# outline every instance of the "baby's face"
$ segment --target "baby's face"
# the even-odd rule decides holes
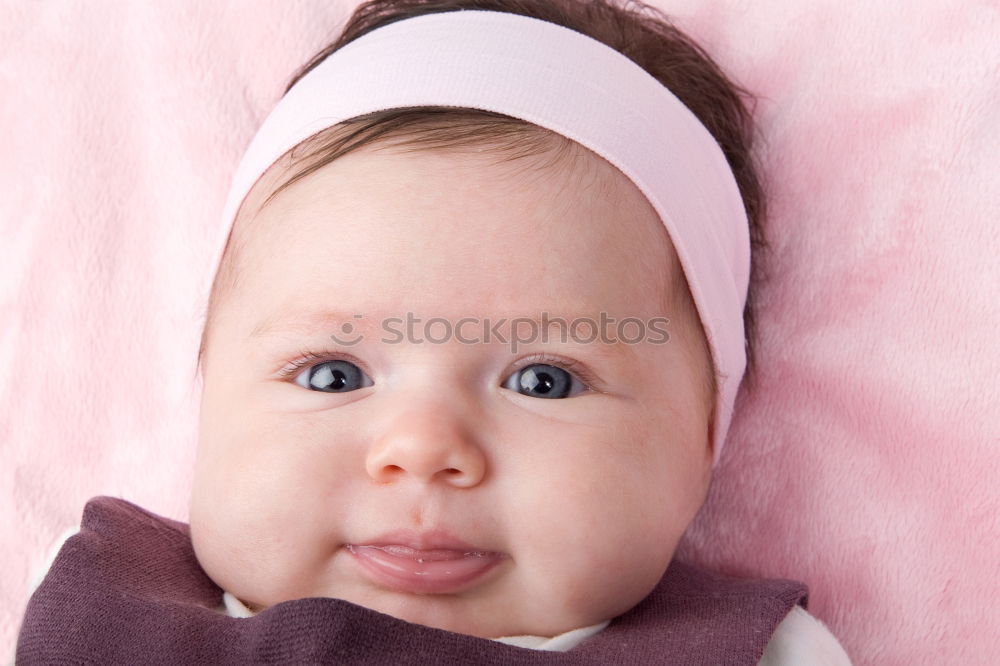
[[[200,565],[220,586],[258,609],[303,597],[336,597],[418,624],[484,637],[525,634],[548,636],[615,617],[639,602],[657,583],[706,493],[711,463],[706,347],[695,312],[671,301],[671,282],[682,279],[663,226],[641,192],[617,170],[588,152],[577,166],[525,171],[523,161],[497,166],[473,154],[364,149],[335,161],[283,191],[253,221],[239,254],[241,279],[219,304],[207,343],[199,449],[190,521]],[[646,343],[588,343],[585,324],[564,342],[555,324],[549,337],[510,347],[511,328],[498,328],[507,342],[484,340],[483,319],[542,317],[555,318],[668,319],[669,342],[648,330]],[[448,340],[441,321],[423,329],[432,317],[468,322]],[[406,338],[406,313],[421,319]],[[632,323],[621,332],[632,341],[639,327]]]

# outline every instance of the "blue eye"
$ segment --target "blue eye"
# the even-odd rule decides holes
[[[325,392],[347,392],[373,385],[372,381],[353,363],[342,360],[335,360],[320,363],[310,367],[295,377],[294,383],[307,389]]]
[[[569,397],[578,393],[586,388],[575,376],[566,370],[553,365],[539,363],[527,366],[515,372],[503,383],[503,387],[531,397],[552,399]]]

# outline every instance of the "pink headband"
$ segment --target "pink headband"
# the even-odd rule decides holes
[[[696,304],[719,376],[715,418],[715,461],[721,452],[745,366],[743,311],[749,279],[750,253],[748,224],[739,189],[722,151],[708,130],[666,87],[625,56],[593,38],[553,23],[510,13],[480,10],[465,10],[430,14],[401,20],[373,30],[333,53],[297,82],[267,117],[240,162],[226,203],[213,266],[217,269],[239,206],[261,175],[286,152],[320,131],[357,116],[380,110],[413,106],[452,106],[494,111],[524,120],[579,142],[621,170],[643,192],[661,218],[674,245]]]

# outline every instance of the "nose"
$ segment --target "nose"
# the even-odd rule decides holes
[[[468,430],[447,407],[427,405],[420,409],[412,409],[402,414],[389,423],[386,430],[374,440],[366,458],[366,471],[373,480],[379,483],[389,483],[412,477],[424,483],[441,482],[460,488],[473,487],[482,481],[486,473],[486,458],[482,449]]]

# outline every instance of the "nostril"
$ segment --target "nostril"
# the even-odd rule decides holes
[[[459,474],[463,473],[459,470],[455,468],[449,468],[443,471],[448,475],[451,476],[461,475]]]
[[[374,472],[375,476],[385,481],[387,481],[398,478],[405,474],[405,470],[401,466],[394,464],[386,464],[381,467],[378,472]]]

